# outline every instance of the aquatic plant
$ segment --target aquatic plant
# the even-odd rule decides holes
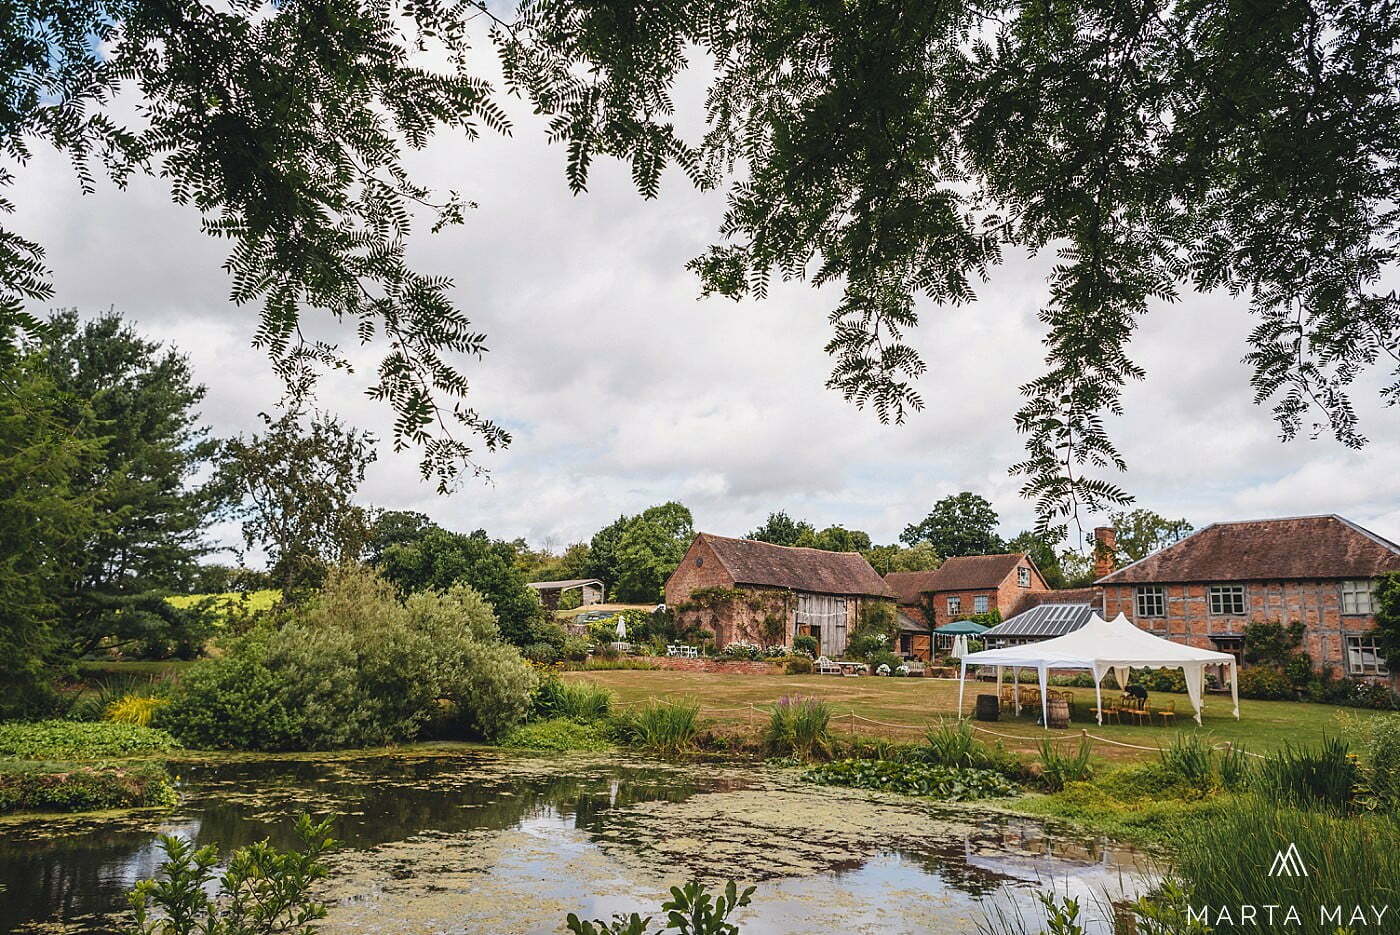
[[[1254,786],[1264,796],[1276,802],[1302,808],[1325,808],[1344,812],[1355,795],[1362,776],[1357,763],[1350,755],[1347,743],[1339,738],[1328,738],[1318,747],[1295,748],[1290,745],[1260,763],[1254,774]]]
[[[1178,734],[1171,745],[1160,750],[1161,765],[1167,773],[1198,789],[1207,789],[1214,783],[1216,750],[1201,735],[1195,732]]]
[[[885,760],[845,759],[809,769],[802,774],[803,781],[824,785],[835,785],[894,792],[902,794],[935,798],[946,801],[960,801],[1016,795],[1019,789],[996,771]]]
[[[571,718],[580,721],[591,721],[604,719],[609,716],[613,699],[612,692],[603,686],[587,681],[566,681],[552,674],[542,677],[532,698],[531,715],[535,719]]]
[[[1363,764],[1364,782],[1373,802],[1379,807],[1393,811],[1400,811],[1400,714],[1387,714],[1363,718],[1347,715],[1341,717],[1343,735],[1357,748]]]
[[[616,732],[624,742],[664,755],[677,755],[692,749],[700,727],[700,702],[693,698],[683,698],[672,701],[653,700],[642,706],[616,718]]]
[[[1245,788],[1253,781],[1254,765],[1246,748],[1242,745],[1227,745],[1220,758],[1218,766],[1221,783],[1224,788],[1231,791],[1237,791]]]
[[[682,887],[671,887],[671,898],[662,903],[661,909],[667,920],[658,933],[673,932],[683,935],[739,935],[740,929],[727,918],[736,909],[750,905],[755,888],[751,886],[740,892],[734,882],[730,881],[718,897],[712,897],[705,885],[694,881]],[[574,935],[646,935],[650,930],[651,919],[634,913],[629,916],[615,915],[612,922],[597,920],[590,922],[581,920],[576,914],[570,913],[566,920],[567,929]]]
[[[1062,791],[1068,783],[1087,780],[1094,774],[1090,761],[1092,746],[1087,737],[1081,737],[1076,751],[1072,753],[1064,753],[1048,739],[1042,741],[1040,747],[1041,781],[1049,791]]]
[[[0,813],[20,811],[66,812],[121,808],[167,806],[176,804],[178,797],[168,772],[161,764],[143,763],[120,765],[51,761],[39,763],[0,763]]]
[[[33,760],[114,757],[157,753],[179,748],[177,741],[167,731],[127,723],[48,720],[50,721],[0,723],[0,755]]]
[[[326,916],[326,908],[312,897],[313,886],[328,874],[322,855],[335,845],[329,833],[331,818],[315,824],[304,813],[295,825],[301,848],[282,851],[265,840],[233,851],[220,879],[218,848],[212,844],[198,849],[188,839],[163,834],[159,841],[166,856],[156,878],[139,881],[128,897],[135,920],[125,931],[130,935],[277,935],[312,935],[314,922]],[[215,879],[219,881],[216,895],[210,895]]]
[[[606,727],[596,722],[583,722],[569,718],[553,718],[553,719],[533,721],[517,728],[499,742],[502,747],[560,752],[570,751],[603,752],[613,749],[613,745]]]
[[[764,736],[765,745],[770,753],[797,756],[808,760],[815,755],[828,756],[831,751],[830,719],[832,714],[830,704],[820,699],[809,697],[790,697],[784,696],[772,707]]]

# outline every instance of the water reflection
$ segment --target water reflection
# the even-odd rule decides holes
[[[350,854],[361,853],[361,887],[341,890],[341,932],[375,931],[400,911],[392,931],[480,931],[560,931],[556,905],[600,915],[655,908],[655,893],[692,871],[713,877],[736,850],[790,847],[782,835],[752,821],[729,828],[713,817],[694,827],[678,803],[714,801],[721,817],[737,795],[764,800],[763,774],[704,767],[682,769],[605,759],[549,761],[476,752],[446,756],[389,756],[358,759],[254,761],[180,767],[183,804],[174,812],[0,823],[0,932],[39,931],[110,932],[134,881],[153,875],[162,857],[155,835],[170,832],[227,851],[266,838],[289,846],[293,819],[302,811],[337,816],[333,832]],[[929,809],[886,802],[881,807],[909,832],[884,844],[846,839],[838,846],[811,847],[805,863],[767,874],[763,903],[746,922],[745,933],[802,931],[799,923],[833,902],[869,900],[876,918],[889,909],[906,921],[939,905],[959,919],[1000,885],[1056,876],[1103,876],[1120,866],[1122,855],[1087,842],[1055,837],[1036,823],[1001,819],[956,833],[930,833]],[[781,802],[815,802],[832,827],[813,829],[819,842],[841,825],[839,792],[802,786]],[[494,889],[493,906],[516,903],[520,918],[472,922],[471,892]],[[465,870],[462,859],[496,842],[490,861],[474,869],[459,906],[440,882]],[[687,835],[701,842],[685,867],[667,859],[662,844]],[[430,927],[416,914],[426,892],[441,898],[442,917]],[[453,842],[458,851],[425,851],[424,840]],[[870,931],[915,931],[893,921]],[[355,906],[363,906],[363,928],[358,928]]]

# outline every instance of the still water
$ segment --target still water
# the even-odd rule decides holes
[[[1040,823],[885,796],[801,784],[789,773],[755,767],[671,765],[614,757],[533,757],[475,752],[178,764],[183,802],[173,811],[0,821],[0,932],[112,932],[120,926],[130,886],[155,873],[162,858],[156,835],[170,832],[225,851],[266,837],[288,846],[296,814],[337,815],[332,879],[323,895],[332,909],[322,929],[330,933],[468,933],[560,933],[568,911],[592,918],[625,912],[653,913],[668,887],[692,878],[757,884],[754,905],[740,918],[745,935],[775,935],[833,929],[873,933],[974,932],[986,901],[1029,907],[1035,890],[1049,885],[1091,898],[1136,891],[1142,881],[1133,852],[1050,830]]]

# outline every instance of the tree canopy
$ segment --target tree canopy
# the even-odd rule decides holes
[[[1194,528],[1186,518],[1171,520],[1148,509],[1139,508],[1131,511],[1111,513],[1108,522],[1115,528],[1117,557],[1122,562],[1136,561],[1190,534]]]
[[[1104,418],[1120,412],[1123,386],[1146,375],[1128,351],[1140,318],[1187,291],[1222,291],[1247,298],[1256,323],[1242,349],[1258,403],[1271,405],[1284,437],[1328,431],[1347,446],[1365,441],[1348,392],[1357,377],[1380,365],[1385,399],[1400,397],[1400,299],[1384,282],[1397,265],[1400,164],[1400,19],[1388,5],[1297,0],[1272,4],[913,4],[874,0],[801,6],[691,0],[646,7],[622,0],[526,0],[504,19],[480,0],[385,5],[356,0],[173,6],[138,0],[59,0],[13,6],[0,19],[6,62],[0,124],[6,154],[21,165],[38,139],[73,158],[85,189],[102,169],[120,184],[142,170],[168,178],[174,200],[200,211],[209,234],[229,240],[233,300],[262,305],[255,337],[297,393],[308,393],[315,368],[345,364],[332,343],[301,339],[300,316],[314,310],[354,324],[359,341],[381,340],[385,355],[370,390],[395,410],[394,445],[419,445],[423,471],[444,486],[463,469],[478,469],[463,433],[494,449],[511,437],[470,405],[456,354],[480,355],[486,339],[449,299],[450,279],[413,269],[405,255],[414,207],[439,224],[460,222],[468,203],[454,191],[435,196],[409,177],[401,149],[423,146],[437,127],[510,132],[498,96],[520,92],[545,116],[575,192],[601,155],[628,161],[639,192],[655,198],[668,164],[702,187],[727,187],[728,207],[715,245],[692,262],[704,293],[763,297],[774,277],[841,284],[827,350],[835,358],[828,384],[886,421],[923,407],[917,383],[926,366],[905,335],[938,305],[968,303],[1007,251],[1054,257],[1041,318],[1047,331],[1045,372],[1027,381],[1015,425],[1027,438],[1023,493],[1037,500],[1037,532],[1058,541],[1066,518],[1120,506],[1131,499],[1105,472],[1126,468]],[[0,324],[37,325],[24,307],[51,295],[41,245],[8,228],[0,231]],[[672,89],[695,58],[708,68],[704,133],[688,140],[678,131]],[[504,87],[493,87],[471,72],[480,22],[487,22],[504,66]],[[119,85],[134,90],[143,123],[129,126],[115,98]]]
[[[899,539],[910,546],[927,541],[939,555],[945,558],[970,555],[999,553],[1006,547],[995,531],[999,521],[997,513],[986,499],[971,492],[966,491],[945,497],[936,502],[928,515],[917,523],[907,525]]]
[[[90,497],[105,521],[84,543],[75,584],[62,595],[63,638],[80,654],[143,640],[152,642],[179,641],[184,615],[164,599],[170,594],[184,589],[198,570],[198,560],[212,551],[204,537],[218,504],[212,485],[196,483],[196,475],[210,463],[218,447],[200,421],[197,407],[206,392],[192,377],[188,359],[177,351],[143,338],[112,311],[80,324],[76,309],[52,315],[34,352],[42,358],[57,391],[68,399],[85,401],[101,441],[101,457],[72,479],[76,493]]]

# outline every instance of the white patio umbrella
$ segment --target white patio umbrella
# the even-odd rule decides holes
[[[968,654],[968,647],[966,635],[960,634],[954,637],[952,649],[952,656],[960,659]]]
[[[616,633],[619,641],[625,641],[627,637],[627,632],[625,618],[620,613],[616,619]]]

